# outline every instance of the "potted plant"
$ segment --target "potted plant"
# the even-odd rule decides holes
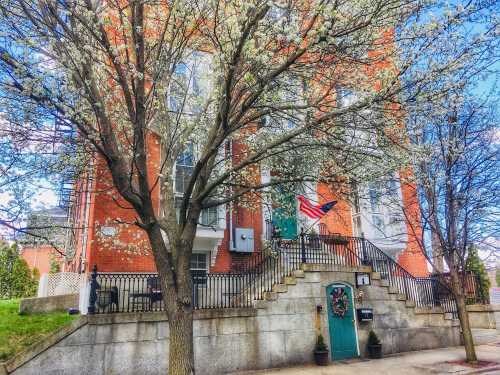
[[[329,361],[329,353],[328,348],[324,341],[324,338],[320,333],[317,338],[317,339],[314,350],[314,359],[316,364],[320,366],[324,366],[328,365]]]
[[[369,357],[374,359],[378,359],[382,357],[382,345],[378,337],[374,331],[370,330],[368,337],[368,340],[367,345],[368,349]]]

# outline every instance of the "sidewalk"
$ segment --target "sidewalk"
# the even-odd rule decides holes
[[[464,347],[459,347],[403,353],[378,360],[371,360],[359,359],[347,361],[340,361],[324,367],[309,365],[287,368],[248,372],[241,372],[236,374],[255,375],[259,374],[282,375],[367,375],[392,374],[411,375],[434,374],[449,374],[458,375],[469,374],[500,375],[500,343],[476,346],[477,354],[480,361],[494,362],[485,367],[473,368],[452,362],[459,362],[465,358]]]

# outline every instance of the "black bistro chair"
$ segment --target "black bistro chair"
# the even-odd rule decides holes
[[[131,301],[132,311],[136,311],[136,307],[140,306],[140,311],[152,311],[154,302],[162,301],[162,294],[160,285],[159,280],[157,276],[155,276],[146,278],[146,291],[137,293],[131,293],[129,298]]]
[[[96,303],[100,311],[105,312],[111,313],[119,310],[119,292],[117,286],[113,286],[108,289],[102,289],[98,283],[96,293],[97,291],[97,298]]]

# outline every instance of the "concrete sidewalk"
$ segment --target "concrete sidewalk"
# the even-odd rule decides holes
[[[359,359],[347,361],[340,361],[324,367],[309,365],[287,368],[235,373],[241,375],[273,374],[282,375],[363,375],[394,374],[411,375],[434,374],[452,374],[456,375],[473,374],[500,375],[500,343],[481,345],[476,347],[479,361],[495,362],[486,367],[476,368],[446,362],[453,362],[463,360],[465,356],[463,347],[459,347],[403,353],[378,360],[371,360]]]

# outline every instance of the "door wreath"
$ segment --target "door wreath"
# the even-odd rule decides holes
[[[331,294],[332,302],[332,310],[333,314],[342,318],[344,317],[349,307],[349,299],[346,293],[344,288],[334,288]]]

